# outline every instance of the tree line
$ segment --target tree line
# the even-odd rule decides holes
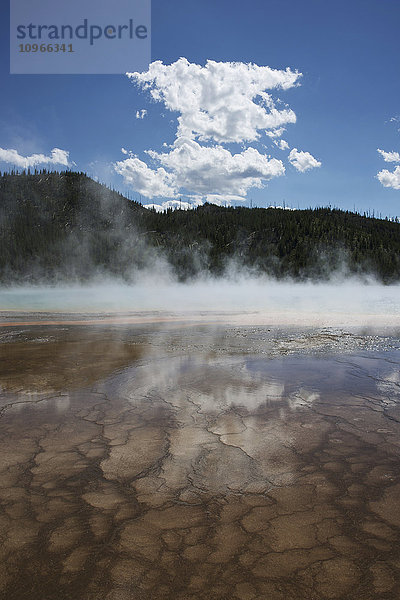
[[[49,172],[44,170],[27,173],[5,173],[0,176],[0,281],[3,285],[16,282],[55,281],[62,279],[81,281],[100,274],[108,274],[130,280],[139,269],[151,268],[158,257],[163,257],[180,280],[186,280],[203,271],[216,275],[222,275],[232,264],[279,278],[290,277],[297,279],[326,279],[334,272],[340,270],[350,274],[373,274],[385,284],[400,281],[400,222],[378,219],[352,212],[329,208],[301,210],[286,210],[275,208],[222,207],[207,203],[190,211],[170,209],[161,214],[149,209],[79,172]]]

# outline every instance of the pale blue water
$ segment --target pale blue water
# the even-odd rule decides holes
[[[17,287],[0,289],[0,310],[5,311],[32,312],[38,311],[49,312],[74,312],[93,313],[157,311],[177,313],[185,313],[199,311],[276,314],[301,315],[312,318],[318,315],[346,315],[350,320],[356,316],[359,320],[361,315],[375,315],[381,319],[400,319],[400,286],[383,286],[375,284],[365,285],[355,282],[347,282],[339,284],[304,284],[282,283],[243,278],[237,281],[204,281],[191,284],[161,283],[150,281],[131,286],[114,283],[84,286],[34,287]]]

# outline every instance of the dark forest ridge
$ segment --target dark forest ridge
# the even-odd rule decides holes
[[[208,203],[189,211],[178,210],[156,213],[91,179],[82,172],[43,172],[3,174],[0,178],[0,281],[4,284],[13,283],[66,280],[87,281],[90,277],[103,274],[132,279],[137,269],[151,268],[163,258],[167,260],[179,279],[184,280],[204,271],[221,276],[231,262],[280,278],[288,276],[300,279],[326,279],[334,272],[344,270],[351,274],[373,274],[386,284],[400,281],[400,223],[336,209],[324,208],[292,211],[275,208],[220,207]]]

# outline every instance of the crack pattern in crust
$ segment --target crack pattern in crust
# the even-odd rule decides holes
[[[108,360],[88,342],[57,341],[58,375],[66,352],[71,361],[59,379],[45,370],[55,351],[50,342],[27,341],[11,351],[1,383],[0,496],[0,598],[24,600],[162,600],[225,600],[394,599],[400,597],[400,515],[398,508],[400,497],[400,397],[399,374],[400,352],[270,357],[259,354],[217,354],[200,351],[166,353],[151,343],[131,347],[125,340],[107,340]],[[17,386],[15,374],[22,362],[31,364],[27,379]],[[41,360],[32,367],[36,351]]]

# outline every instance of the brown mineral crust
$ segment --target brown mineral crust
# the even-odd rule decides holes
[[[391,600],[400,597],[399,443],[400,423],[392,416],[399,393],[394,373],[399,371],[400,353],[382,354],[366,365],[365,357],[351,356],[308,358],[307,366],[301,357],[170,352],[162,351],[155,341],[132,344],[115,333],[98,347],[98,332],[87,335],[75,328],[75,333],[61,332],[53,344],[30,341],[3,344],[4,368],[1,374],[0,463],[0,597],[5,599],[38,600],[81,598],[85,600],[296,600],[357,598]]]

